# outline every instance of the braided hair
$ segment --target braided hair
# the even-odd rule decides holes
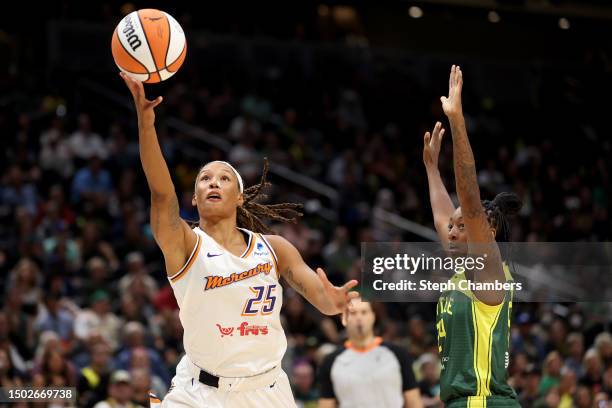
[[[485,210],[490,226],[496,229],[496,241],[506,242],[509,240],[510,226],[508,219],[509,217],[518,213],[522,207],[522,202],[518,196],[514,193],[502,192],[495,196],[494,200],[483,200],[482,204]]]
[[[238,227],[247,229],[255,232],[268,234],[272,232],[270,228],[264,223],[263,219],[266,218],[271,220],[292,223],[297,223],[298,218],[303,215],[299,210],[303,207],[302,204],[294,203],[266,204],[258,202],[269,197],[261,191],[272,186],[267,180],[267,176],[269,168],[268,158],[264,158],[264,165],[262,175],[259,184],[254,185],[244,189],[243,194],[243,205],[237,208],[237,217],[236,222]],[[199,224],[194,221],[194,225]]]
[[[299,210],[303,207],[302,204],[294,203],[266,204],[262,204],[257,201],[267,198],[267,195],[261,192],[264,188],[271,187],[271,183],[267,182],[267,175],[269,168],[268,158],[264,158],[264,165],[261,179],[259,184],[251,186],[245,189],[243,195],[244,200],[243,205],[238,207],[237,212],[237,223],[238,227],[245,228],[252,231],[262,233],[271,233],[270,229],[262,220],[262,218],[267,218],[274,221],[297,223],[297,219],[303,215]]]

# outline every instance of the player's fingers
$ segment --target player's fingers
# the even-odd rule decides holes
[[[426,132],[424,136],[424,142],[425,146],[427,146],[429,145],[431,140],[431,136],[430,132]]]
[[[435,140],[436,139],[441,127],[441,123],[440,122],[436,122],[435,126],[434,126],[432,138]]]
[[[119,72],[120,77],[124,80],[124,82],[128,88],[132,95],[134,95],[135,91],[131,82],[131,80],[125,73],[121,72]]]
[[[343,290],[348,291],[352,288],[356,286],[357,286],[358,282],[357,280],[353,279],[344,284],[342,287]]]
[[[155,108],[156,107],[163,101],[163,97],[162,96],[158,96],[155,100],[151,101],[148,101],[151,108]]]
[[[449,93],[451,88],[452,90],[453,82],[453,76],[455,65],[452,65],[449,77]]]
[[[443,127],[438,134],[437,142],[440,143],[442,140],[443,136],[445,132],[445,130]]]
[[[446,103],[447,99],[448,98],[443,96],[441,98],[440,96],[441,103],[442,101],[442,104]]]
[[[462,88],[463,82],[463,78],[461,69],[459,67],[457,74],[457,90],[460,92]]]

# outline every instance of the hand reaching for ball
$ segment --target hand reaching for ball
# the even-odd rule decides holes
[[[155,118],[154,108],[158,106],[162,102],[163,98],[160,96],[153,100],[146,100],[144,88],[142,82],[134,79],[122,72],[118,73],[123,79],[131,93],[133,97],[140,126],[151,126],[154,124]]]

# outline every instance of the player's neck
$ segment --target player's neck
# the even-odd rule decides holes
[[[375,340],[376,342],[376,338],[372,332],[371,334],[360,337],[354,337],[349,339],[351,346],[352,347],[359,350],[360,349],[367,349]]]
[[[226,248],[230,247],[236,240],[241,238],[241,234],[237,231],[235,220],[229,219],[226,219],[211,221],[201,219],[199,225],[202,230],[211,237],[219,244]]]

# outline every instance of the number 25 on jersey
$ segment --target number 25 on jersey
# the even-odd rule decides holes
[[[256,316],[257,314],[266,315],[271,314],[274,309],[276,298],[274,294],[277,285],[275,284],[265,286],[254,286],[249,288],[253,295],[252,297],[247,300],[243,308],[242,316]]]

